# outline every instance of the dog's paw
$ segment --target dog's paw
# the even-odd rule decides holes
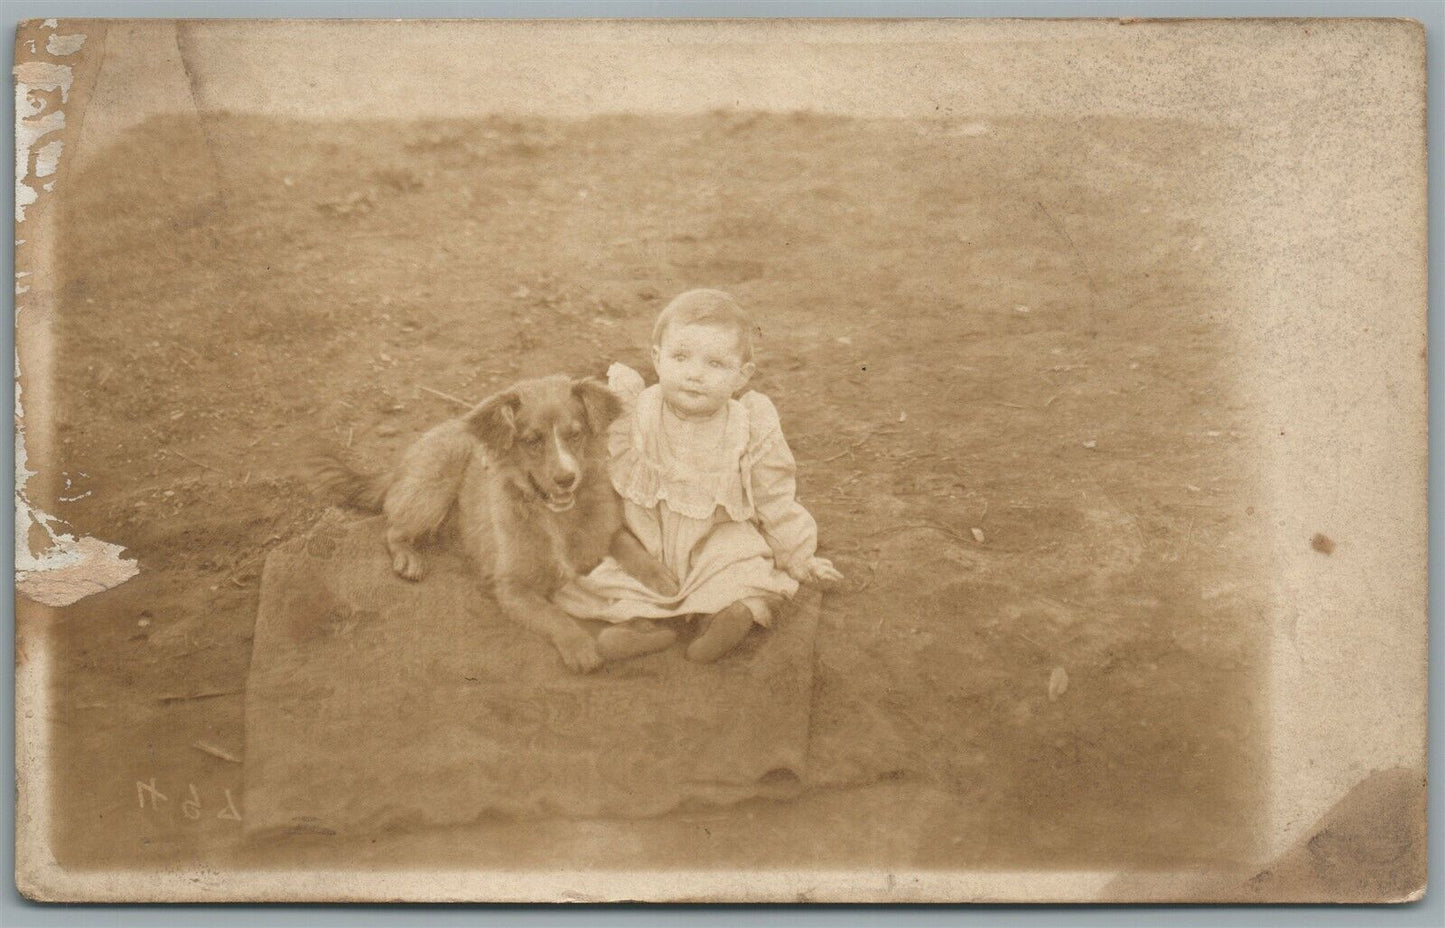
[[[584,632],[575,637],[568,637],[554,642],[567,669],[575,673],[589,673],[602,665],[603,661],[596,644],[591,636]]]
[[[393,552],[393,569],[398,576],[409,581],[419,581],[425,575],[421,557],[415,551],[399,550]]]

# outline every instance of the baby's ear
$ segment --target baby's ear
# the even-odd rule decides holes
[[[611,423],[621,416],[623,409],[621,400],[603,382],[593,378],[576,379],[572,384],[572,392],[580,401],[584,409],[589,428],[593,434],[604,434]]]
[[[508,390],[489,397],[463,417],[463,422],[488,450],[498,454],[505,452],[512,446],[515,435],[515,415],[520,407],[520,395],[514,391]]]

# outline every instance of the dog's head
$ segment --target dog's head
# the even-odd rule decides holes
[[[536,496],[553,512],[567,511],[575,504],[577,491],[592,464],[604,463],[605,445],[599,440],[622,411],[621,401],[602,383],[593,379],[573,380],[561,375],[522,382],[485,400],[464,417],[464,421],[519,489]]]

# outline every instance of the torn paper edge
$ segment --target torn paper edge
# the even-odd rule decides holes
[[[119,585],[139,573],[137,561],[122,557],[123,547],[103,540],[71,534],[63,522],[39,507],[30,497],[26,487],[37,472],[30,469],[26,438],[27,425],[37,427],[33,418],[27,421],[22,394],[22,341],[26,343],[25,363],[32,377],[47,377],[53,362],[47,333],[35,330],[48,324],[30,310],[41,284],[51,276],[43,269],[49,257],[35,254],[40,240],[49,240],[45,234],[22,237],[18,234],[26,221],[47,225],[49,217],[36,212],[55,184],[39,180],[57,174],[65,147],[66,111],[75,77],[72,65],[43,59],[72,56],[80,52],[87,38],[82,34],[59,34],[57,20],[45,20],[40,29],[50,31],[43,53],[36,38],[18,37],[14,72],[16,119],[16,246],[15,451],[16,485],[15,514],[15,561],[17,593],[52,608],[67,606],[91,594]],[[36,526],[45,533],[44,549],[37,554],[30,540]],[[22,268],[21,245],[33,243]]]

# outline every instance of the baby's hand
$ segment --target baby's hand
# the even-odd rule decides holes
[[[788,572],[794,579],[804,583],[829,583],[841,581],[844,577],[827,558],[812,557],[808,561],[790,568]]]

